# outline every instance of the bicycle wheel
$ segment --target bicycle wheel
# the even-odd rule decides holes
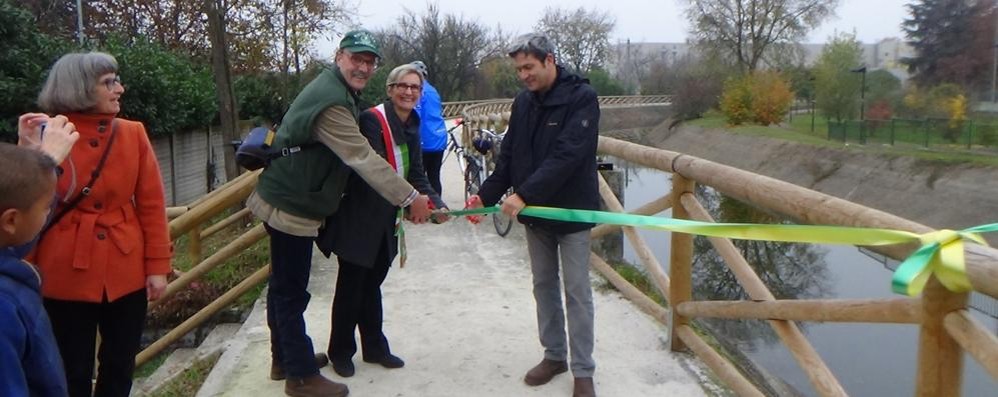
[[[466,202],[472,195],[476,195],[481,187],[481,183],[479,175],[480,171],[480,165],[475,161],[468,159],[464,174],[465,190],[464,190]]]
[[[501,212],[497,212],[492,214],[494,226],[496,231],[499,236],[504,237],[509,233],[513,224],[513,218]],[[505,200],[511,193],[511,191],[507,191],[503,196],[500,202]]]

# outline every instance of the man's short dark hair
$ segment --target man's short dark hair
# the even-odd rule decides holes
[[[49,194],[50,187],[48,182],[57,165],[52,158],[38,150],[28,149],[5,143],[0,143],[0,211],[12,208],[27,210],[44,194]]]
[[[520,53],[533,56],[543,62],[548,54],[555,56],[556,50],[554,44],[547,35],[539,33],[527,33],[516,38],[508,50],[508,56],[513,57]]]

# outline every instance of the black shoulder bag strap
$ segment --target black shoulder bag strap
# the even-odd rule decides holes
[[[74,199],[62,208],[51,220],[45,227],[39,235],[43,235],[53,226],[57,224],[60,220],[79,204],[84,198],[90,195],[93,186],[99,177],[108,157],[116,136],[117,128],[117,121],[115,118],[112,123],[110,136],[106,147],[101,157],[97,166],[92,173],[89,181],[74,198]]]

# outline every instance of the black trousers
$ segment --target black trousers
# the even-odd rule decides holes
[[[379,251],[372,269],[338,258],[339,268],[332,308],[332,318],[330,344],[327,353],[331,360],[350,360],[356,352],[355,329],[359,328],[361,337],[361,346],[364,359],[371,360],[379,360],[390,354],[388,342],[383,332],[383,316],[381,286],[386,277],[391,264],[387,254],[388,249],[384,246]]]
[[[105,301],[101,303],[45,299],[44,302],[62,358],[70,397],[128,397],[131,388],[136,356],[139,350],[147,307],[147,296],[144,288],[110,302]],[[101,343],[97,354],[99,363],[96,388],[92,389],[92,376],[94,372],[94,356],[97,330],[101,334]]]
[[[310,274],[312,253],[313,237],[304,237],[291,235],[272,228],[265,223],[266,229],[270,236],[271,261],[272,265],[267,294],[267,322],[271,332],[271,346],[273,362],[280,363],[290,378],[304,378],[320,373],[315,364],[312,341],[307,334],[303,315],[311,296],[307,290]]]
[[[423,151],[423,166],[430,184],[437,193],[442,196],[442,189],[440,175],[441,166],[444,153],[443,151],[439,152],[429,152]]]

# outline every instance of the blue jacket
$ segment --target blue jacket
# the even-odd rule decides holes
[[[586,80],[558,66],[556,82],[548,92],[540,94],[523,89],[514,100],[508,130],[502,144],[496,168],[479,189],[479,194],[485,206],[496,204],[503,193],[511,186],[528,206],[542,206],[590,210],[599,210],[599,201],[596,156],[600,111],[596,93]],[[521,215],[517,218],[523,224],[557,233],[571,233],[591,228],[594,224],[554,221]]]
[[[424,80],[421,99],[415,109],[421,120],[421,126],[420,131],[422,142],[422,148],[423,152],[441,152],[446,149],[447,141],[447,133],[443,113],[441,98],[438,92],[428,81]]]
[[[34,267],[21,259],[21,250],[13,247],[0,248],[0,396],[52,396],[65,397],[68,393],[63,366],[48,316],[44,309],[40,292],[40,277]]]

